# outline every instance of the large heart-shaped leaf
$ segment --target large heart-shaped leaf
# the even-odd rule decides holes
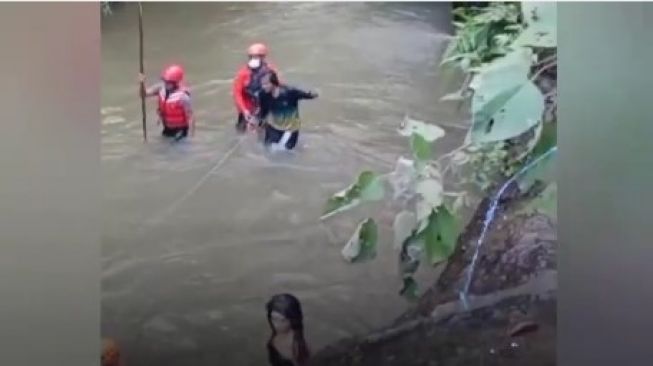
[[[369,218],[359,224],[354,234],[342,250],[342,255],[348,262],[361,262],[372,259],[376,256],[376,251],[378,239],[378,229],[377,225],[373,219]]]
[[[543,154],[548,151],[557,144],[557,133],[556,124],[552,123],[545,123],[542,128],[542,131],[536,144],[531,153],[531,157],[535,158]]]
[[[417,175],[414,161],[400,157],[397,161],[394,171],[389,176],[388,180],[394,191],[394,199],[397,200],[402,198],[409,199],[414,195],[414,186]]]
[[[431,143],[445,135],[445,131],[438,126],[419,121],[406,117],[402,123],[398,132],[401,135],[407,137],[411,137],[415,134],[418,134],[428,142]]]
[[[454,251],[459,232],[458,224],[456,219],[443,204],[437,209],[432,211],[428,219],[428,223],[426,227],[420,234],[421,239],[424,244],[425,253],[430,263],[434,265],[447,259]]]
[[[417,223],[416,215],[414,213],[407,211],[402,211],[396,215],[394,221],[393,225],[394,237],[394,244],[395,248],[399,249],[407,238],[409,238],[414,230]]]
[[[517,49],[505,55],[492,61],[484,64],[479,67],[475,76],[469,84],[470,88],[475,90],[482,88],[487,79],[500,79],[504,76],[510,76],[504,79],[504,89],[509,89],[517,85],[521,85],[528,77],[531,67],[533,59],[533,51],[529,49]]]
[[[554,2],[522,2],[521,5],[524,20],[528,26],[513,43],[514,46],[523,47],[553,48],[557,47],[557,4]]]
[[[418,133],[414,133],[411,137],[411,147],[413,154],[416,159],[420,161],[425,161],[430,159],[431,153],[431,147],[424,137]]]
[[[416,185],[416,193],[420,194],[426,203],[432,208],[438,207],[442,204],[443,194],[443,188],[441,182],[433,179],[426,179],[419,181]]]
[[[364,201],[377,201],[384,198],[384,189],[383,184],[379,176],[373,172],[369,171],[364,171],[359,176],[356,182],[346,189],[335,194],[328,200],[326,209],[323,214],[323,218],[344,211],[353,207]]]
[[[544,98],[537,86],[527,79],[530,66],[529,52],[516,51],[487,67],[473,80],[470,86],[474,91],[472,102],[473,125],[471,131],[471,139],[473,143],[486,143],[506,140],[520,135],[532,128],[541,120],[544,109]]]

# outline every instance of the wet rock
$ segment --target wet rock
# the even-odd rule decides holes
[[[309,365],[314,366],[425,366],[433,365],[456,366],[478,365],[507,366],[552,366],[556,364],[555,338],[556,314],[556,302],[554,297],[546,300],[531,301],[529,296],[522,295],[511,297],[486,307],[440,320],[420,319],[402,328],[392,328],[383,330],[363,338],[346,340],[331,346],[316,354]],[[525,306],[534,317],[533,323],[541,324],[538,332],[525,333],[517,340],[506,337],[506,330],[510,324],[514,310]]]
[[[518,213],[524,199],[529,198],[533,193],[519,194],[514,192],[518,187],[508,189],[507,198],[499,208],[495,220],[488,230],[485,240],[479,250],[479,258],[474,270],[469,295],[481,295],[518,286],[544,271],[556,269],[557,232],[556,222],[545,215],[539,214],[524,215]],[[399,317],[399,322],[428,314],[440,304],[451,302],[458,298],[466,278],[474,254],[476,250],[476,245],[490,200],[486,199],[479,207],[460,237],[455,250],[436,284],[421,297],[416,308]]]

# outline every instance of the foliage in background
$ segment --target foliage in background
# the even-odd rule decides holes
[[[517,36],[524,26],[520,21],[520,8],[518,3],[495,3],[486,8],[463,7],[454,10],[455,19],[454,24],[457,34],[456,41],[450,43],[443,57],[442,65],[456,63],[466,71],[504,55],[510,51],[508,46]]]
[[[417,297],[417,283],[413,277],[423,260],[432,266],[446,261],[452,253],[461,230],[460,208],[471,205],[469,186],[474,186],[487,193],[517,170],[555,145],[555,121],[545,120],[547,109],[556,109],[548,100],[557,90],[543,90],[537,82],[556,67],[556,3],[491,3],[486,9],[466,8],[456,11],[460,22],[456,22],[457,34],[448,47],[442,62],[442,67],[460,67],[468,76],[459,92],[444,97],[443,101],[470,100],[471,127],[463,144],[449,153],[436,158],[432,156],[433,143],[445,135],[445,131],[438,126],[406,118],[397,133],[407,137],[412,151],[411,158],[399,157],[394,171],[383,175],[368,171],[361,173],[356,182],[330,199],[324,211],[323,219],[353,208],[362,203],[386,199],[387,186],[393,193],[391,199],[400,204],[401,210],[395,217],[393,225],[395,246],[399,252],[399,267],[403,282],[400,293],[408,298]],[[349,262],[362,262],[375,257],[378,238],[377,226],[373,218],[368,217],[362,220],[354,234],[343,250],[343,255]],[[550,182],[535,200],[524,207],[527,212],[535,209],[555,216],[556,185]],[[551,158],[539,163],[519,181],[520,189],[530,189],[535,181],[551,181]],[[458,188],[457,192],[445,191],[445,179]]]
[[[110,2],[106,1],[102,1],[101,3],[101,7],[102,15],[104,16],[111,15],[112,13],[111,5]]]

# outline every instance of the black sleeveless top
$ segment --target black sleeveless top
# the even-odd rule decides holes
[[[287,359],[281,354],[279,352],[274,346],[271,341],[267,343],[268,353],[268,358],[270,366],[295,366],[292,360]]]

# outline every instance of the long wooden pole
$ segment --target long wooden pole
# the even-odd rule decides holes
[[[138,3],[139,15],[139,49],[140,73],[144,75],[144,48],[143,44],[144,42],[143,31],[142,8],[141,2]],[[142,119],[142,123],[143,135],[144,141],[147,141],[147,129],[146,122],[147,118],[146,116],[145,85],[144,81],[141,81],[141,99]]]

